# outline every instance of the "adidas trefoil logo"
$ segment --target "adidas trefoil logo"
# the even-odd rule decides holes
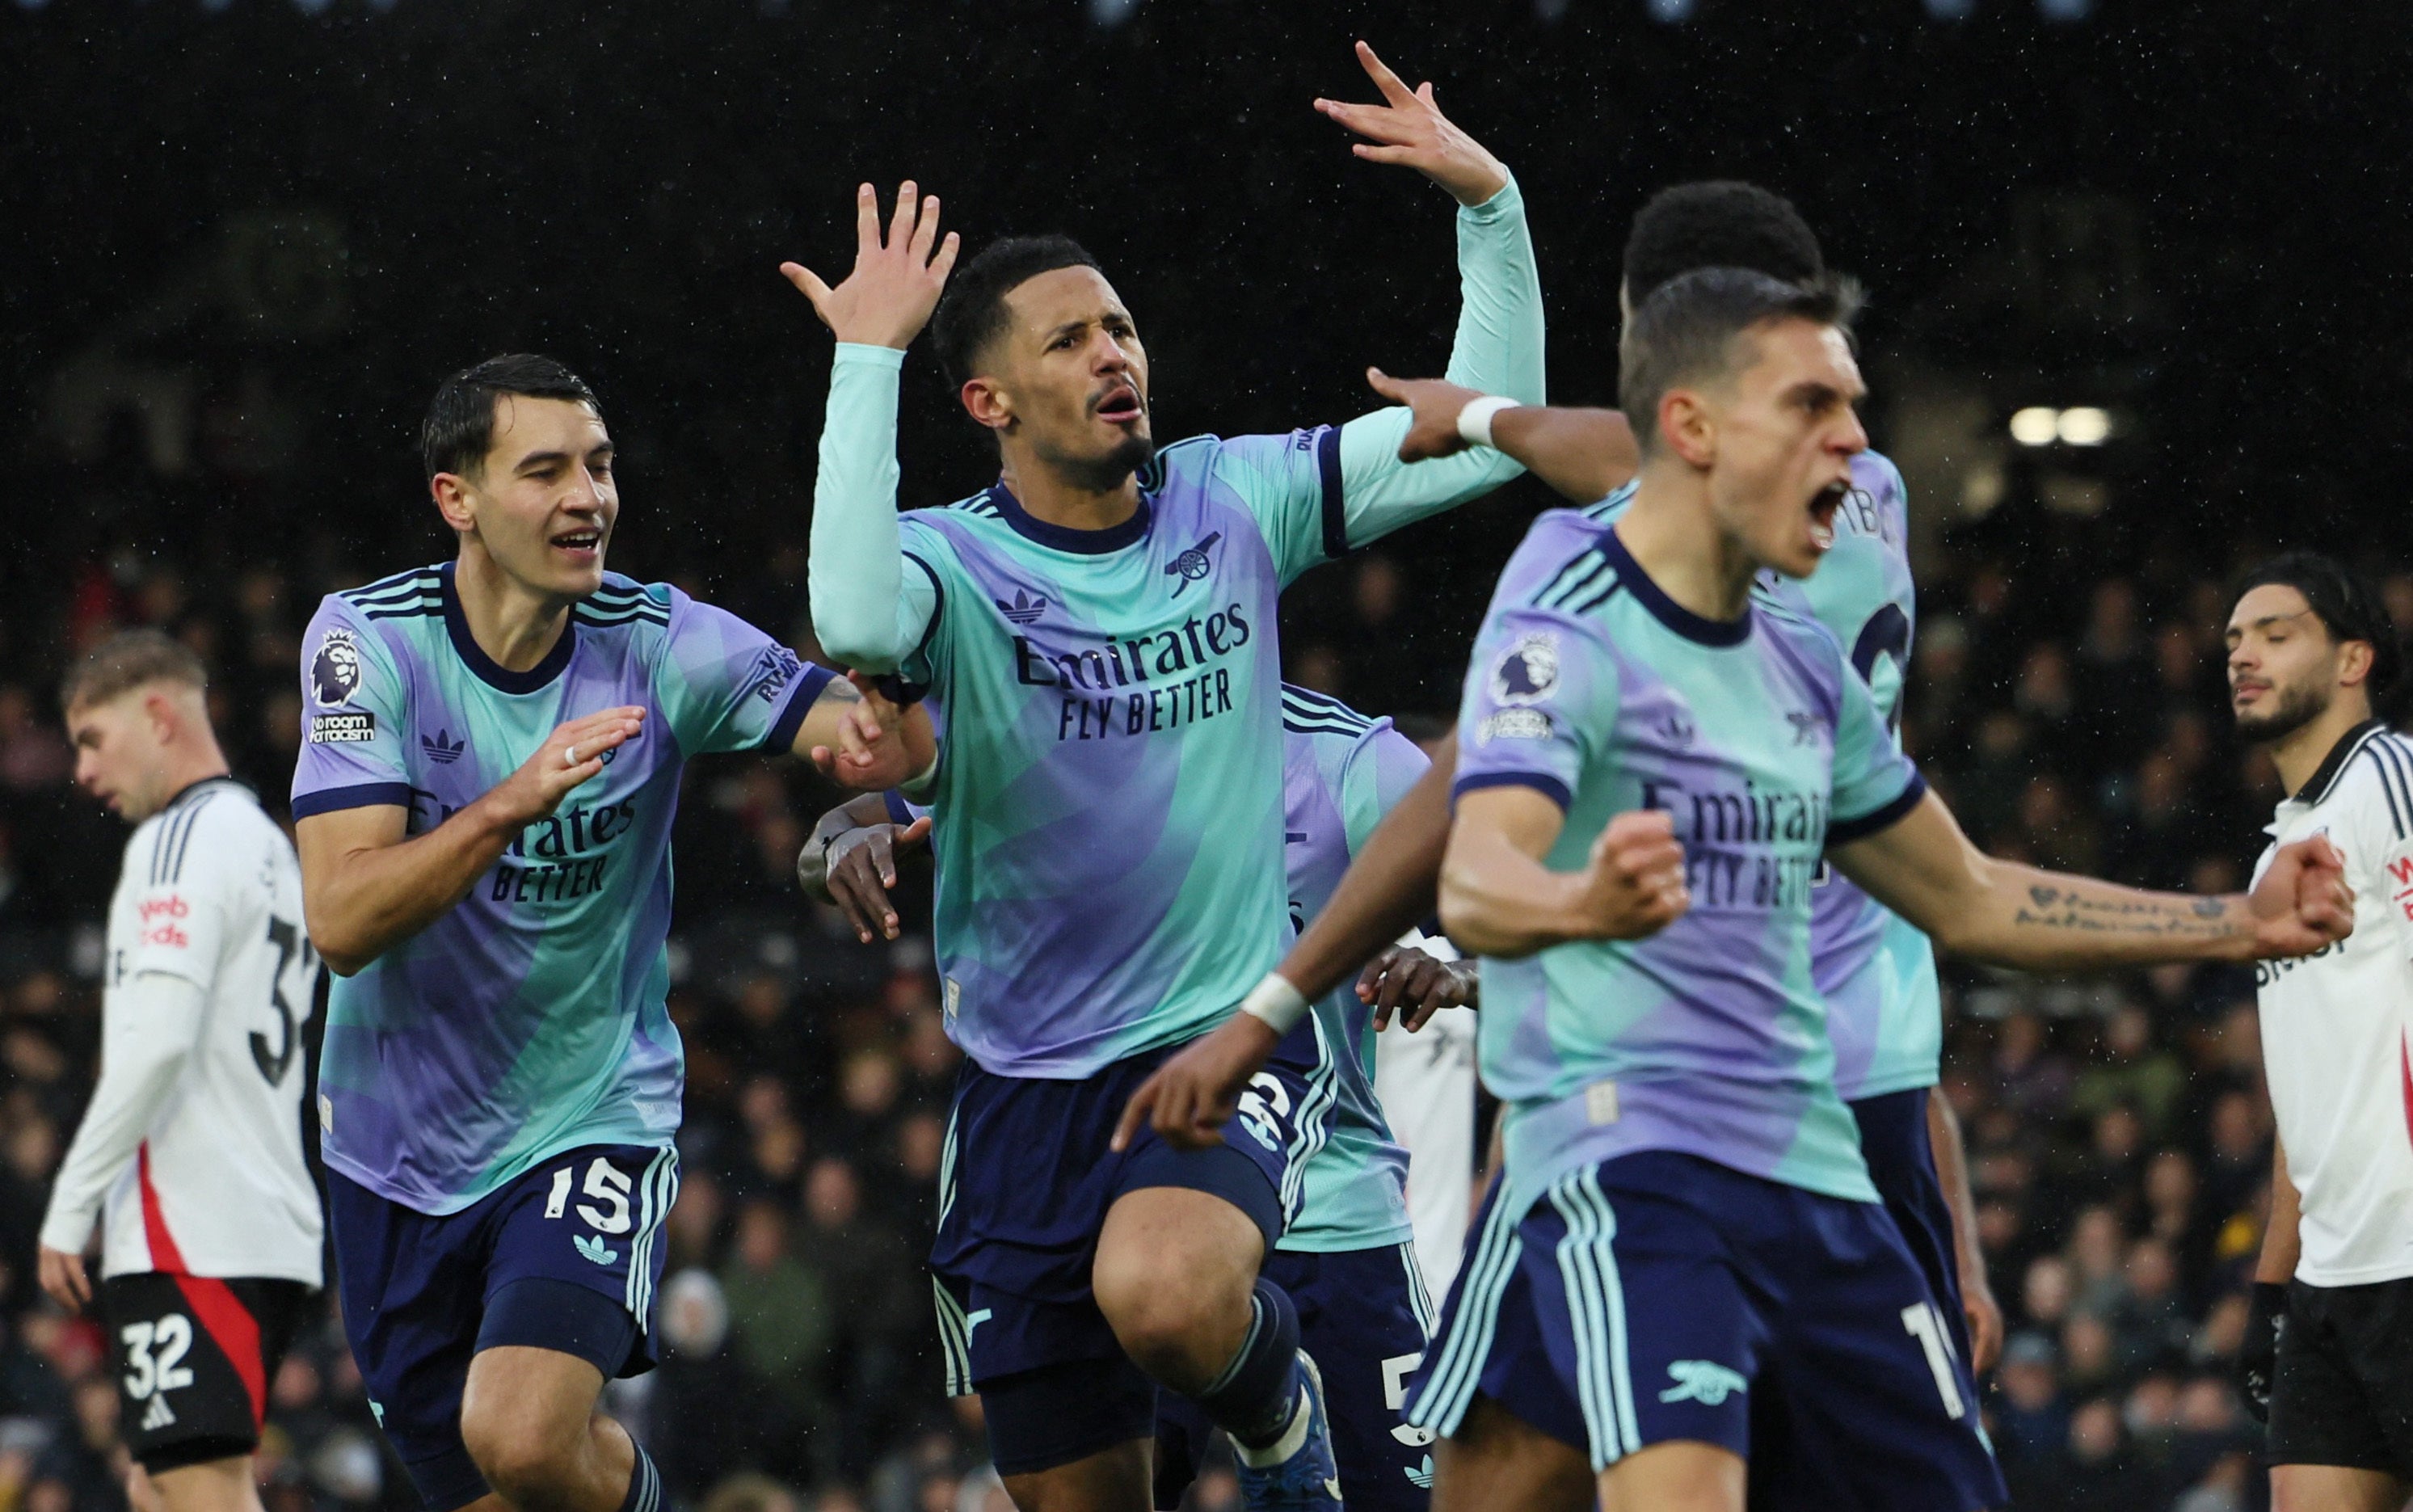
[[[140,1426],[143,1432],[152,1432],[175,1424],[177,1420],[163,1394],[154,1396]]]
[[[619,1256],[617,1252],[607,1247],[602,1239],[586,1236],[574,1236],[575,1246],[584,1258],[600,1267],[608,1267],[616,1262]]]
[[[1431,1455],[1426,1455],[1419,1467],[1403,1470],[1403,1474],[1420,1490],[1429,1490],[1435,1477],[1433,1460]]]
[[[1030,625],[1043,615],[1048,605],[1048,600],[1044,596],[1033,598],[1027,595],[1024,590],[1016,588],[1013,603],[1000,600],[994,600],[1006,618],[1014,624],[1025,626]]]
[[[422,736],[422,749],[430,760],[439,764],[450,764],[458,760],[466,746],[466,736],[456,739],[449,737],[449,731],[440,729],[434,736]]]

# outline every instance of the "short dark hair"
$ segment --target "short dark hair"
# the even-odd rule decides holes
[[[1623,276],[1628,301],[1636,309],[1662,286],[1683,274],[1706,267],[1740,267],[1791,283],[1813,283],[1826,272],[1818,238],[1789,200],[1763,187],[1740,181],[1716,180],[1680,184],[1661,190],[1635,215],[1623,251]]]
[[[1073,239],[1059,234],[1009,237],[990,244],[953,275],[933,319],[933,339],[938,356],[950,384],[958,387],[973,376],[986,348],[1008,329],[1009,319],[1004,299],[1014,289],[1038,275],[1070,266],[1102,270],[1097,260]]]
[[[515,353],[493,357],[448,377],[437,388],[422,426],[421,450],[426,477],[431,480],[440,473],[474,474],[493,444],[496,399],[506,394],[583,403],[601,414],[592,388],[562,363],[540,354]]]
[[[2362,641],[2373,646],[2374,660],[2365,689],[2376,701],[2393,688],[2402,672],[2403,655],[2397,630],[2378,594],[2364,575],[2334,557],[2310,549],[2292,549],[2258,565],[2241,576],[2230,598],[2232,605],[2254,587],[2284,585],[2299,591],[2334,642]]]
[[[106,703],[144,685],[160,681],[172,682],[205,692],[208,674],[200,657],[185,644],[152,628],[119,632],[94,649],[72,668],[60,689],[62,712]]]
[[[1715,267],[1685,273],[1662,286],[1636,308],[1621,339],[1620,407],[1632,421],[1637,444],[1646,454],[1658,446],[1657,408],[1665,393],[1684,383],[1731,372],[1739,339],[1754,327],[1772,319],[1799,319],[1848,330],[1859,301],[1857,287],[1847,280],[1823,276],[1808,284],[1780,280],[1748,269]]]

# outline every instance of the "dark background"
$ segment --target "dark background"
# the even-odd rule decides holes
[[[52,692],[69,658],[118,626],[161,624],[211,658],[219,726],[238,768],[280,808],[296,740],[298,634],[318,595],[450,554],[421,485],[414,430],[437,378],[497,350],[547,350],[593,381],[621,448],[624,511],[611,565],[726,603],[810,652],[803,554],[829,340],[775,268],[793,257],[835,280],[850,257],[851,185],[916,177],[968,238],[1063,230],[1102,256],[1152,350],[1157,435],[1288,429],[1368,408],[1360,371],[1437,372],[1456,314],[1448,200],[1410,173],[1356,163],[1312,97],[1371,96],[1348,50],[1361,35],[1518,172],[1542,261],[1557,398],[1612,403],[1619,255],[1630,214],[1668,182],[1739,175],[1788,193],[1873,298],[1861,328],[1873,433],[1911,481],[1923,624],[1904,738],[1980,838],[2000,851],[2165,884],[2231,884],[2259,846],[2272,774],[2229,741],[2217,674],[2225,573],[2280,543],[2333,548],[2386,578],[2391,610],[2413,625],[2406,547],[2408,24],[2398,6],[2139,3],[2007,0],[1645,7],[1632,0],[1436,5],[727,0],[680,4],[22,0],[0,12],[0,1503],[48,1512],[112,1505],[113,1409],[95,1331],[43,1306],[26,1281],[47,1178],[81,1111],[97,1036],[94,933],[124,831],[67,786]],[[786,863],[830,795],[793,767],[731,760],[697,768],[681,819],[677,1013],[694,1073],[673,1264],[728,1306],[624,1412],[644,1425],[683,1502],[732,1512],[983,1505],[977,1427],[940,1402],[916,1262],[952,1053],[939,1033],[923,941],[860,951],[793,893]],[[2258,1223],[2269,1133],[2247,980],[2184,971],[2081,989],[1956,972],[1947,1087],[1969,1124],[1993,1282],[2026,1343],[1989,1406],[2024,1506],[2251,1506],[2260,1484],[2225,1374]],[[1289,673],[1428,734],[1451,713],[1467,641],[1493,576],[1544,493],[1528,481],[1303,581],[1284,605]],[[268,1465],[277,1506],[407,1502],[377,1458],[338,1330],[323,1325],[281,1378]],[[943,503],[988,482],[995,458],[917,353],[902,418],[907,505]],[[2109,444],[2020,446],[2006,427],[2025,406],[2106,408]]]

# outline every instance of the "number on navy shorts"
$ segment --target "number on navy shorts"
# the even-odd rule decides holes
[[[600,1208],[582,1202],[576,1208],[577,1215],[600,1235],[627,1234],[633,1225],[629,1193],[633,1190],[634,1179],[617,1169],[607,1159],[598,1156],[590,1163],[582,1189],[584,1194],[605,1206]],[[548,1219],[557,1219],[565,1213],[571,1192],[573,1168],[566,1166],[554,1172],[543,1215]]]
[[[193,1371],[182,1363],[190,1349],[193,1334],[191,1322],[185,1314],[170,1312],[155,1321],[130,1323],[120,1331],[128,1364],[125,1383],[128,1397],[136,1401],[149,1398],[155,1391],[165,1392],[192,1385]]]
[[[1403,1411],[1408,1398],[1407,1378],[1423,1362],[1423,1352],[1388,1357],[1382,1362],[1386,1407],[1395,1412]],[[1430,1445],[1436,1436],[1433,1430],[1402,1422],[1392,1427],[1391,1435],[1401,1444],[1413,1448]]]
[[[1259,1137],[1268,1149],[1278,1149],[1291,1108],[1289,1096],[1279,1078],[1269,1073],[1260,1073],[1253,1076],[1237,1100],[1236,1110],[1239,1118],[1260,1131]]]
[[[1964,1417],[1967,1410],[1956,1378],[1955,1356],[1947,1326],[1932,1303],[1922,1301],[1902,1310],[1901,1316],[1906,1330],[1920,1342],[1947,1416],[1956,1421]]]

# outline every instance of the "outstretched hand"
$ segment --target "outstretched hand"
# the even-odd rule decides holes
[[[2247,899],[2255,920],[2254,953],[2258,958],[2307,956],[2350,935],[2353,927],[2354,892],[2345,880],[2343,857],[2324,835],[2279,847],[2272,863]]]
[[[1205,1149],[1222,1141],[1221,1128],[1235,1115],[1241,1091],[1264,1065],[1281,1039],[1272,1027],[1248,1013],[1236,1013],[1218,1029],[1190,1044],[1157,1069],[1135,1090],[1113,1135],[1111,1149],[1123,1152],[1142,1128],[1150,1126],[1170,1144],[1184,1149]]]
[[[1368,383],[1380,396],[1412,410],[1411,425],[1399,449],[1399,461],[1409,464],[1456,454],[1469,446],[1458,428],[1458,417],[1468,403],[1483,396],[1480,392],[1441,379],[1404,379],[1393,378],[1370,366],[1367,371]]]
[[[860,185],[857,191],[858,248],[852,271],[834,289],[798,262],[782,262],[780,272],[811,301],[816,312],[840,342],[905,348],[929,320],[959,251],[959,237],[953,231],[939,239],[940,199],[920,199],[914,182],[902,184],[886,241],[881,236],[876,193],[870,183]]]
[[[1353,145],[1354,154],[1364,160],[1412,167],[1443,187],[1465,206],[1480,205],[1497,195],[1510,180],[1505,166],[1440,112],[1429,81],[1411,91],[1362,39],[1355,45],[1357,57],[1385,101],[1375,106],[1318,97],[1314,108],[1344,127],[1371,140]]]

